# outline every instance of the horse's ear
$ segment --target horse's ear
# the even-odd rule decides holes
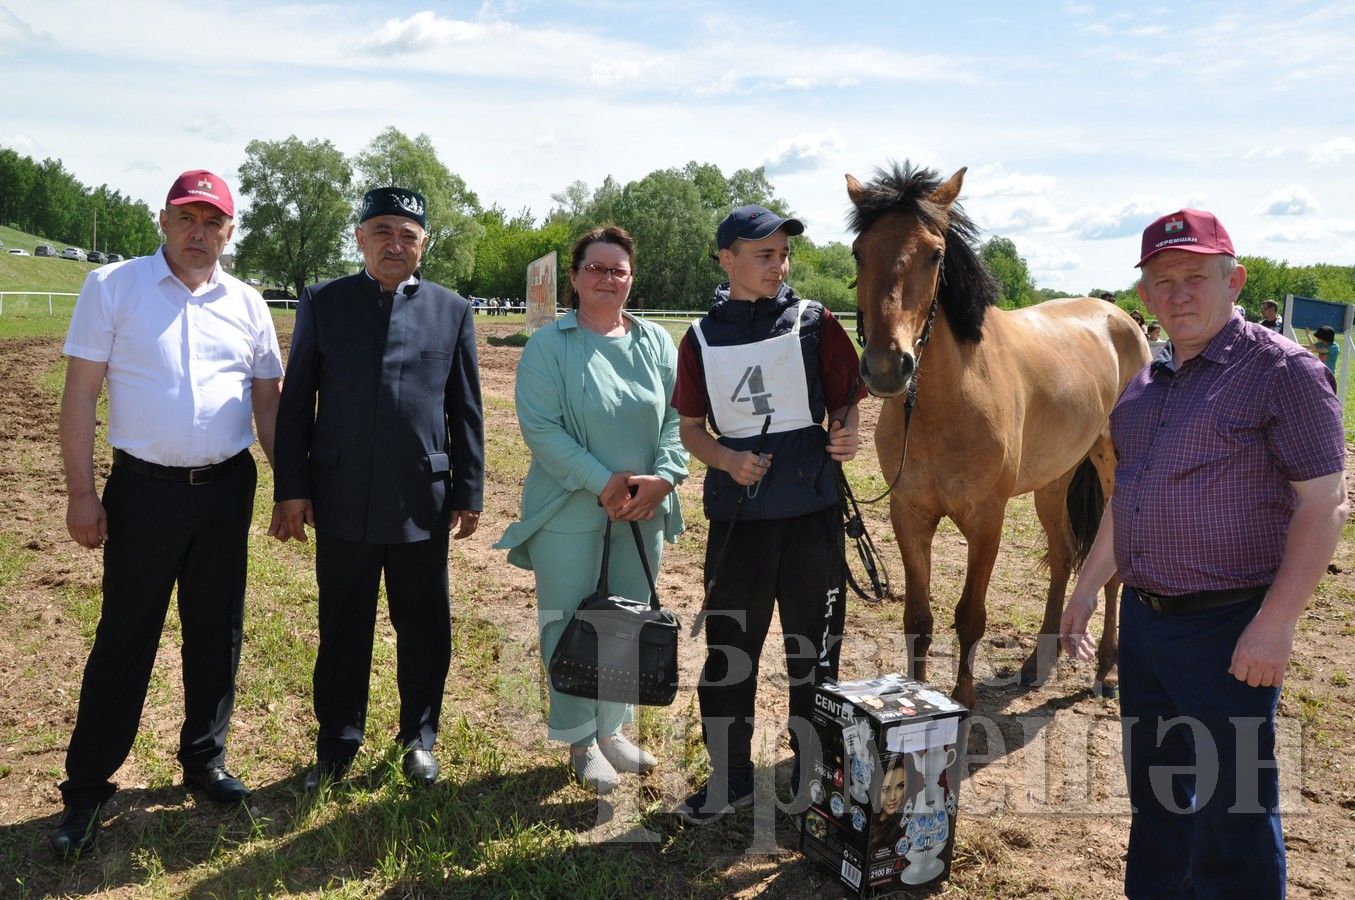
[[[865,194],[865,188],[854,176],[849,173],[845,175],[849,197],[854,205],[860,205]]]
[[[964,176],[967,171],[967,167],[962,167],[952,175],[950,179],[935,190],[930,196],[930,200],[943,207],[949,208],[958,198],[963,182]]]

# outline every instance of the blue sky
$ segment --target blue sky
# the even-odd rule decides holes
[[[444,160],[485,203],[546,214],[554,194],[576,179],[595,187],[609,174],[623,181],[695,159],[732,170],[765,164],[778,193],[804,218],[815,241],[846,240],[844,172],[863,177],[890,160],[908,159],[949,172],[968,165],[963,202],[986,233],[1012,238],[1041,286],[1076,292],[1131,283],[1140,229],[1158,215],[1190,204],[1216,211],[1241,252],[1304,262],[1355,263],[1355,2],[1141,3],[783,3],[519,2],[442,3],[71,2],[0,1],[0,144],[39,158],[58,157],[86,184],[108,183],[158,209],[172,176],[186,168],[209,167],[233,180],[250,139],[325,138],[351,154],[388,126],[429,134]]]

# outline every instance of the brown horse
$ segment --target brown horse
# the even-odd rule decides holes
[[[965,168],[943,183],[937,173],[903,164],[864,185],[848,174],[857,275],[858,327],[862,342],[861,375],[872,394],[885,399],[876,430],[877,451],[884,478],[892,479],[891,516],[906,574],[904,621],[913,676],[924,679],[933,626],[930,599],[931,544],[941,517],[950,517],[968,541],[967,573],[954,619],[959,642],[956,698],[974,709],[972,651],[985,629],[985,600],[1009,498],[1033,491],[1038,517],[1047,535],[1051,580],[1039,643],[1021,670],[1022,684],[1042,684],[1057,655],[1060,616],[1069,575],[1085,558],[1113,485],[1115,461],[1107,416],[1127,381],[1150,360],[1145,338],[1130,317],[1111,303],[1089,298],[1060,299],[1013,311],[996,308],[998,287],[974,248],[976,228],[957,203]],[[1106,586],[1106,620],[1099,648],[1095,690],[1100,691],[1115,662],[1118,581]],[[910,391],[916,399],[910,416],[904,412]]]

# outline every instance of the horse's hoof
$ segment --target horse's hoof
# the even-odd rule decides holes
[[[1019,682],[1022,686],[1029,687],[1042,687],[1048,679],[1049,672],[1041,673],[1037,664],[1029,659],[1021,668],[1019,676]]]
[[[1119,698],[1118,683],[1096,680],[1091,687],[1091,695],[1096,698],[1104,700],[1113,700]]]

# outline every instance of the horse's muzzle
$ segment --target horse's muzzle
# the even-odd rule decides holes
[[[873,352],[866,350],[862,355],[860,362],[860,373],[863,381],[871,393],[878,397],[894,397],[903,394],[909,387],[916,365],[915,355],[907,352]]]

